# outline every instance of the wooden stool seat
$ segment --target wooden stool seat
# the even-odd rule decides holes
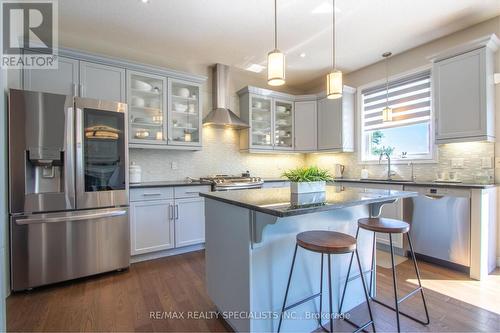
[[[403,234],[408,232],[411,226],[406,222],[399,220],[387,218],[362,218],[358,220],[358,226],[363,229],[383,233],[401,233]]]
[[[300,233],[296,236],[297,243],[299,246],[310,251],[328,254],[335,254],[350,253],[356,251],[356,238],[346,234],[332,231],[322,230],[316,230],[314,231],[308,231]]]

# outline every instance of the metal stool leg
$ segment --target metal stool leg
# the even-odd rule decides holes
[[[323,288],[323,266],[324,256],[322,252],[321,254],[321,264],[320,283],[320,296],[319,316],[318,321],[320,326],[325,330],[327,330],[323,327],[322,322],[322,304],[323,298],[322,300]]]
[[[328,332],[332,333],[333,331],[333,315],[332,296],[332,285],[331,266],[331,256],[329,253],[327,257],[328,259],[328,277],[329,291],[329,295],[330,319],[330,331]]]
[[[372,326],[373,332],[376,332],[375,324],[374,324],[372,312],[370,304],[370,300],[364,278],[364,274],[362,273],[361,274],[361,280],[363,287],[364,292],[369,314],[370,320],[369,322],[358,328],[356,332],[363,330],[371,324]],[[361,265],[358,252],[356,248],[355,252],[360,272],[362,272],[362,268]]]
[[[420,290],[424,308],[426,317],[426,322],[422,323],[427,326],[430,322],[430,320],[427,307],[423,289],[421,283],[420,275],[414,251],[413,250],[410,234],[411,233],[407,232],[407,237],[410,249],[410,251],[414,265],[415,272],[417,277],[418,283]]]
[[[400,331],[400,325],[399,310],[399,306],[397,290],[397,286],[396,269],[394,258],[394,252],[393,248],[392,235],[393,234],[389,233],[390,249],[391,255],[392,271],[393,283],[395,302],[395,307],[397,322],[397,329],[399,333]]]
[[[280,314],[280,318],[278,326],[277,332],[281,332],[280,331],[281,326],[283,318],[284,311],[285,313],[286,302],[289,290],[291,279],[295,263],[296,256],[298,247],[298,244],[296,244],[292,261],[292,263],[290,271],[286,289],[285,295],[283,303],[282,310]]]
[[[347,287],[347,285],[349,281],[350,273],[354,257],[354,251],[351,255],[350,262],[348,268],[346,279],[343,290],[340,303],[339,309],[339,313],[342,314],[342,309],[345,295]],[[359,230],[359,226],[357,229],[355,238],[357,239],[358,238]]]

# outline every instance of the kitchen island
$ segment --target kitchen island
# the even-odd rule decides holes
[[[289,188],[278,188],[206,193],[200,193],[205,199],[206,229],[206,276],[208,293],[223,317],[235,331],[254,332],[265,332],[276,331],[295,245],[295,238],[298,233],[309,230],[330,230],[355,235],[359,217],[379,216],[382,205],[401,199],[418,195],[413,192],[367,189],[336,186],[327,186],[326,192],[300,195],[291,195]],[[318,292],[320,275],[320,254],[299,249],[289,294],[289,304]],[[318,326],[319,297],[290,310],[282,325],[282,331],[314,331]],[[341,291],[347,272],[350,254],[332,256],[332,270],[333,308],[337,309]],[[373,233],[361,230],[358,240],[358,249],[364,272],[369,269],[372,252]],[[344,309],[348,311],[364,301],[361,283],[358,278],[349,284]],[[323,310],[329,302],[325,296]],[[323,284],[327,282],[325,271]],[[360,317],[359,323],[367,319]]]

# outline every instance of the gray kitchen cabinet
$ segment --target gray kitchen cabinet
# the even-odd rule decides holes
[[[439,55],[434,59],[432,73],[436,140],[437,144],[456,142],[481,141],[495,141],[495,110],[493,73],[494,75],[494,52],[498,47],[498,39],[492,37],[487,39],[481,44],[467,46],[473,49],[466,52],[462,49],[456,50],[454,54]]]
[[[240,106],[240,118],[251,126],[247,129],[240,130],[240,148],[242,151],[255,152],[263,152],[290,151],[294,150],[294,96],[255,87],[246,87],[238,91]]]
[[[179,247],[197,244],[204,243],[205,239],[205,224],[204,199],[200,197],[194,197],[190,198],[175,199],[175,246]]]
[[[338,99],[331,99],[323,98],[318,101],[317,118],[317,141],[318,151],[354,152],[354,95],[355,89],[344,86],[343,96]]]
[[[210,192],[210,185],[194,185],[192,186],[168,187],[140,188],[131,188],[130,193],[130,219],[131,255],[138,255],[205,243],[205,222],[204,199],[199,196],[199,192]]]
[[[130,203],[131,254],[136,255],[174,248],[174,227],[173,204],[174,200],[154,200],[136,201]]]
[[[318,146],[317,143],[317,128],[318,124],[317,119],[317,103],[315,99],[310,101],[296,101],[295,104],[294,131],[294,141],[295,151],[305,152],[316,151]]]
[[[75,59],[63,57],[58,57],[58,69],[43,69],[23,68],[23,89],[27,90],[51,93],[78,96],[79,72],[79,61]]]
[[[126,103],[125,69],[112,66],[106,65],[83,61],[80,61],[80,96],[83,97],[113,101],[117,101]]]

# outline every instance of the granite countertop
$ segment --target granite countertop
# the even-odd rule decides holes
[[[299,196],[290,194],[290,188],[278,188],[243,190],[238,191],[218,192],[200,193],[201,196],[272,215],[280,217],[293,216],[337,209],[380,202],[389,201],[396,199],[417,196],[416,192],[345,187],[328,185],[326,192],[303,194]]]
[[[337,182],[345,182],[362,183],[385,184],[403,185],[416,186],[441,187],[456,188],[472,188],[483,189],[487,188],[496,187],[496,184],[490,184],[468,183],[459,183],[445,182],[423,181],[398,181],[397,179],[389,181],[384,180],[366,179],[357,179],[339,178],[334,181]]]
[[[180,180],[178,181],[160,181],[148,182],[134,183],[130,183],[129,186],[131,188],[142,188],[163,187],[186,186],[195,186],[204,185],[211,186],[211,182],[191,181],[191,182],[184,180]]]

